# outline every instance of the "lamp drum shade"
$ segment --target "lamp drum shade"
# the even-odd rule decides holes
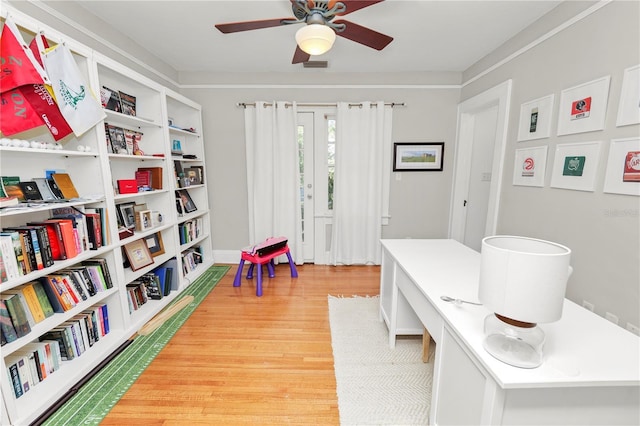
[[[297,30],[295,37],[297,43],[301,50],[311,55],[320,55],[325,53],[331,49],[336,37],[335,31],[326,25],[318,24],[309,24]]]
[[[492,236],[484,238],[482,242],[479,291],[479,300],[490,310],[500,315],[523,322],[536,323],[554,322],[561,318],[567,282],[573,268],[569,265],[571,250],[563,245],[538,239],[514,236]]]

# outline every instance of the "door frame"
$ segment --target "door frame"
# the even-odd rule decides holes
[[[512,80],[510,79],[460,103],[457,110],[457,121],[456,146],[454,161],[454,171],[450,209],[449,228],[449,238],[464,242],[466,215],[466,207],[465,202],[468,198],[470,168],[473,152],[475,116],[478,112],[487,108],[497,106],[498,111],[492,170],[492,175],[485,228],[485,235],[492,235],[496,233],[502,185],[511,96]]]

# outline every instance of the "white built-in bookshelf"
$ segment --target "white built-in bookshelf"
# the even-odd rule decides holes
[[[16,227],[50,218],[54,208],[72,207],[82,212],[98,210],[105,214],[102,246],[95,250],[85,250],[73,258],[55,261],[52,266],[10,279],[0,284],[0,291],[18,290],[33,282],[96,258],[105,259],[113,282],[113,287],[97,293],[67,311],[53,314],[33,326],[28,334],[2,346],[0,360],[2,402],[0,424],[29,424],[36,419],[155,315],[171,302],[213,263],[210,229],[210,212],[207,192],[201,107],[185,97],[19,12],[11,9],[11,16],[28,43],[40,29],[53,45],[64,41],[72,51],[77,64],[97,97],[104,86],[136,97],[136,116],[107,110],[105,119],[80,137],[70,136],[61,141],[62,149],[29,148],[17,146],[0,146],[0,168],[2,176],[19,176],[23,181],[44,175],[46,170],[62,171],[69,174],[81,198],[73,201],[0,211],[1,228]],[[17,398],[6,361],[46,333],[79,314],[97,305],[107,305],[110,331],[73,360],[61,362],[60,368]],[[132,310],[128,285],[170,261],[177,279],[171,292],[160,299],[151,299]],[[107,135],[106,124],[142,133],[136,153],[114,152]],[[136,170],[149,168],[161,174],[161,184],[157,182],[147,191],[120,194],[118,181],[135,179]],[[132,232],[122,232],[120,213],[130,206],[149,213],[152,221]],[[123,248],[144,244],[153,251],[151,264],[133,268],[127,258]],[[27,141],[55,142],[44,125],[35,129],[10,137]],[[177,175],[175,166],[181,167],[184,175]],[[187,200],[188,206],[177,202]],[[177,154],[176,142],[182,154]]]

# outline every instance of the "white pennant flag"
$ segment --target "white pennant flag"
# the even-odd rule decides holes
[[[84,80],[73,57],[71,52],[63,42],[42,54],[42,59],[56,98],[60,111],[74,132],[79,137],[106,117],[99,101],[92,92],[89,86]]]

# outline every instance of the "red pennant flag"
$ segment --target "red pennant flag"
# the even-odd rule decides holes
[[[33,109],[31,105],[25,98],[19,88],[2,93],[0,96],[0,131],[5,136],[9,136],[40,126],[44,124],[43,120]]]
[[[31,105],[35,111],[42,119],[56,141],[60,140],[73,132],[73,131],[63,116],[53,97],[44,85],[40,84],[32,84],[34,85],[23,86],[19,88],[22,94]],[[37,34],[35,38],[30,43],[29,47],[34,54],[35,59],[42,65],[40,50],[48,47],[48,43],[42,34]]]
[[[40,117],[56,141],[60,140],[73,132],[73,131],[63,116],[52,96],[47,90],[44,85],[38,84],[23,86],[18,89],[33,109],[36,114]]]
[[[8,16],[4,24],[0,38],[0,93],[6,92],[26,84],[44,84],[46,76],[42,68],[35,59],[32,52],[25,44],[16,26]]]

